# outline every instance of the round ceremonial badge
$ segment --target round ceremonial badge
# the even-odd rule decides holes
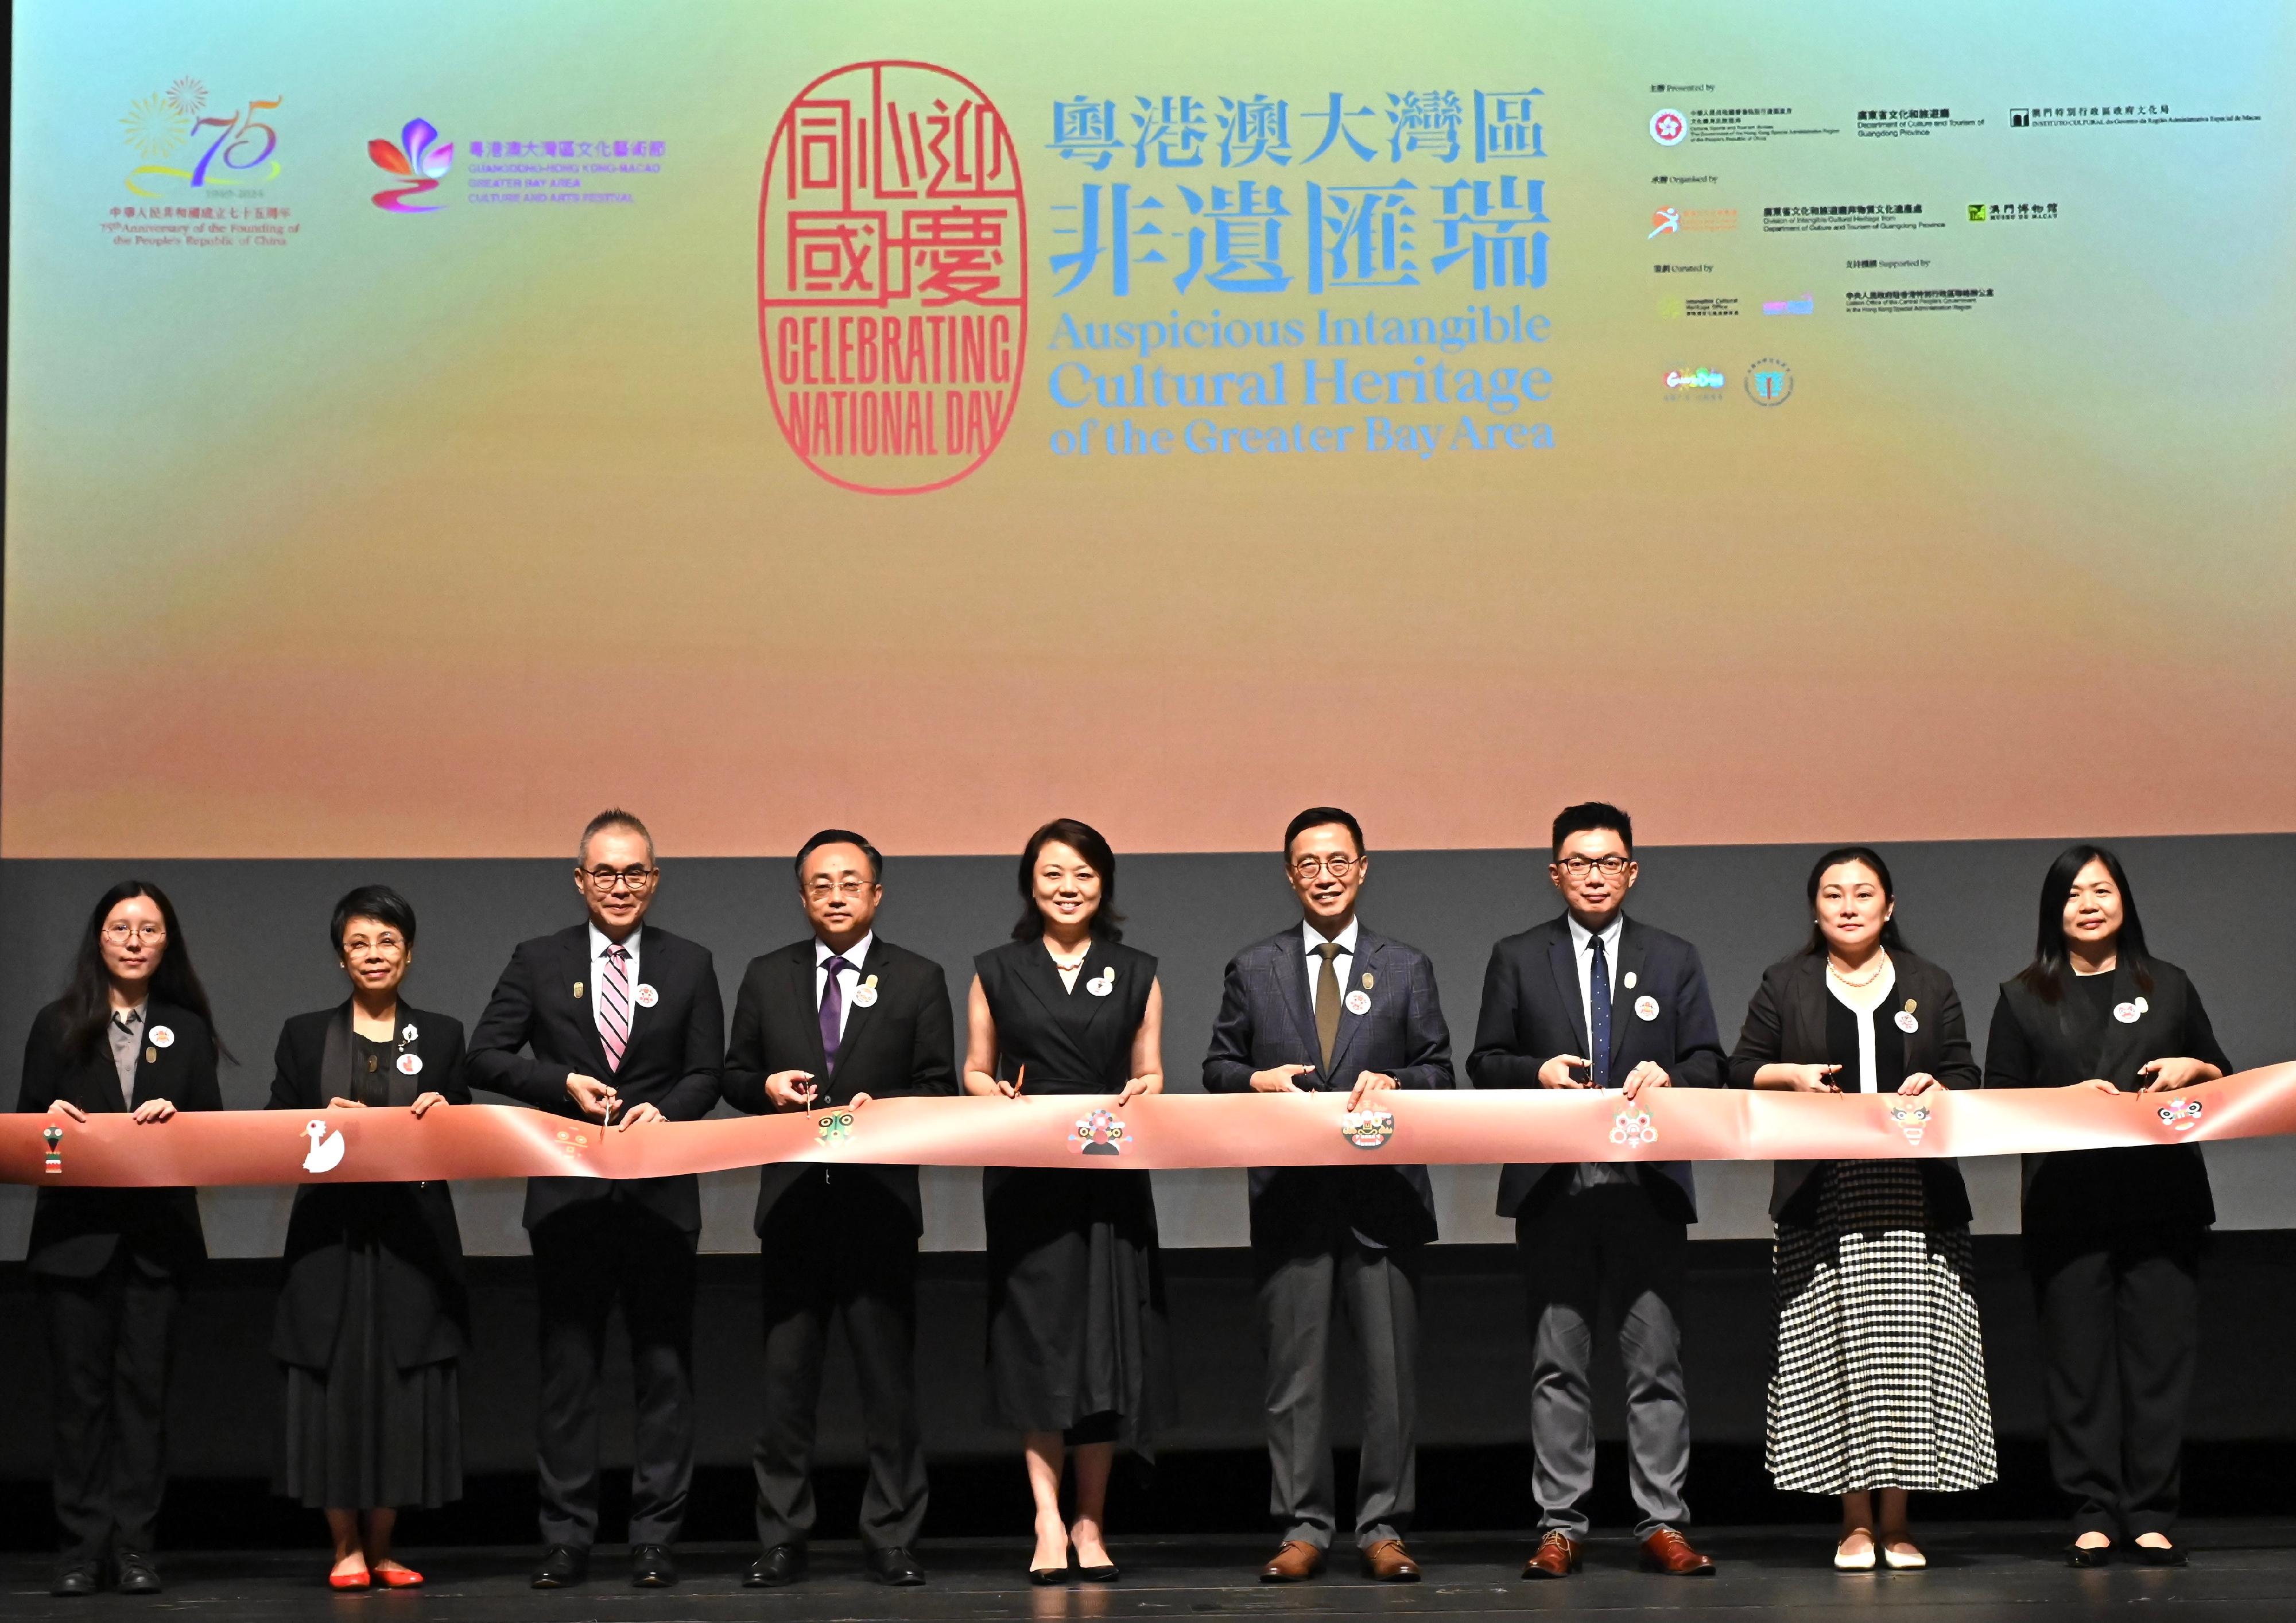
[[[154,1048],[164,1049],[172,1046],[176,1037],[171,1029],[164,1025],[152,1026],[148,1033],[149,1042]]]
[[[1360,1016],[1367,1012],[1371,1005],[1371,998],[1364,991],[1357,989],[1348,994],[1344,1003],[1348,1012]]]
[[[1894,1023],[1903,1032],[1909,1034],[1915,1032],[1918,1029],[1918,1019],[1910,1011],[1901,1010],[1894,1017]]]
[[[651,984],[640,983],[635,990],[634,998],[637,1005],[650,1008],[656,1005],[659,1000],[659,993]]]
[[[397,1068],[403,1075],[413,1076],[417,1074],[422,1070],[422,1062],[420,1056],[413,1053],[403,1053],[397,1059]]]
[[[2119,1022],[2126,1024],[2135,1023],[2142,1015],[2138,1004],[2124,1002],[2116,1005],[2113,1011],[2114,1017]]]
[[[1659,1016],[1659,1005],[1655,998],[1647,994],[1637,998],[1634,1005],[1634,1010],[1638,1018],[1645,1021],[1652,1021]]]
[[[1088,980],[1086,983],[1086,990],[1093,996],[1099,997],[1108,996],[1113,990],[1113,970],[1105,968],[1099,976]]]
[[[878,990],[873,983],[864,983],[854,989],[850,999],[855,1007],[864,1008],[873,1007],[878,997]]]

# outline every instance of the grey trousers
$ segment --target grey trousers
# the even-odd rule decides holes
[[[1581,1507],[1594,1484],[1595,1438],[1588,1373],[1595,1328],[1606,1293],[1619,1313],[1619,1345],[1624,1366],[1631,1491],[1642,1513],[1636,1537],[1689,1525],[1683,1492],[1690,1454],[1686,1395],[1680,1358],[1679,1310],[1687,1247],[1685,1225],[1660,1211],[1639,1184],[1608,1184],[1566,1192],[1534,1216],[1519,1217],[1516,1228],[1533,1340],[1531,1426],[1535,1455],[1534,1495],[1542,1510],[1540,1527],[1583,1537],[1590,1521]]]
[[[1343,1304],[1361,1354],[1364,1393],[1355,1533],[1361,1548],[1403,1535],[1415,1505],[1415,1408],[1418,1322],[1415,1247],[1384,1250],[1351,1238],[1315,1252],[1258,1257],[1259,1302],[1266,1368],[1267,1424],[1271,1468],[1271,1514],[1286,1528],[1283,1537],[1329,1548],[1336,1526],[1335,1488],[1327,1398],[1334,1309]]]

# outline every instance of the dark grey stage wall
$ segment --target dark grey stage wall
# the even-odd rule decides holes
[[[12,861],[0,865],[0,1089],[12,1104],[17,1056],[33,1013],[58,990],[70,943],[100,890],[129,873],[158,881],[174,898],[238,1066],[224,1072],[227,1102],[254,1108],[266,1097],[272,1047],[284,1016],[340,1000],[344,986],[324,938],[332,901],[353,883],[381,879],[409,895],[422,922],[410,996],[473,1022],[513,944],[580,918],[568,860],[175,862]],[[2238,1066],[2296,1057],[2296,834],[2122,840],[2153,949],[2192,972]],[[1125,856],[1120,887],[1129,940],[1161,958],[1168,1085],[1193,1090],[1226,960],[1235,948],[1296,918],[1275,855]],[[1645,848],[1632,911],[1700,946],[1727,1043],[1763,967],[1795,947],[1808,927],[1802,889],[1814,847]],[[1375,852],[1363,911],[1368,924],[1431,952],[1460,1058],[1469,1044],[1489,945],[1554,911],[1541,851]],[[1997,985],[2030,954],[2038,884],[2057,841],[1980,841],[1890,847],[1902,923],[1913,946],[1955,974],[1980,1051]],[[1019,908],[1011,857],[894,858],[888,864],[882,933],[946,964],[960,1011],[972,954],[1002,939]],[[786,860],[682,859],[671,849],[655,921],[712,948],[728,1003],[748,958],[804,933]],[[2209,1148],[2224,1227],[2296,1229],[2296,1144],[2264,1141]],[[1242,1245],[1247,1235],[1242,1172],[1156,1174],[1165,1244],[1177,1249]],[[213,1191],[203,1197],[211,1248],[217,1256],[275,1256],[283,1235],[289,1190]],[[1766,1236],[1766,1165],[1702,1166],[1701,1239]],[[1509,1237],[1492,1215],[1493,1168],[1439,1170],[1445,1239],[1490,1242]],[[962,1251],[980,1244],[977,1172],[929,1173],[927,1244]],[[465,1242],[474,1254],[524,1251],[513,1184],[459,1186]],[[755,1176],[734,1172],[706,1179],[706,1249],[755,1250],[747,1218]],[[1980,1232],[2016,1228],[2014,1166],[1994,1160],[1969,1166]],[[22,1257],[29,1191],[0,1191],[0,1259]]]

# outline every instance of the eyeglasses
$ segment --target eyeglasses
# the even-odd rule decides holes
[[[1611,853],[1596,859],[1575,855],[1559,859],[1555,864],[1575,880],[1584,880],[1591,871],[1599,870],[1604,876],[1615,878],[1620,875],[1629,865],[1630,857]]]
[[[588,869],[578,868],[577,872],[598,891],[610,893],[621,888],[635,893],[645,889],[658,875],[659,869],[640,866],[620,871],[601,866]]]
[[[857,899],[865,895],[870,888],[870,882],[849,877],[832,883],[825,880],[816,881],[808,887],[808,894],[816,898],[824,899],[833,896]]]
[[[1310,856],[1299,858],[1291,865],[1291,873],[1300,881],[1312,881],[1320,874],[1327,874],[1335,881],[1345,881],[1364,863],[1361,857],[1341,856],[1324,858]]]
[[[117,945],[125,945],[134,939],[148,943],[162,941],[167,938],[167,928],[160,922],[146,922],[134,926],[124,922],[105,926],[102,932],[106,939]]]
[[[354,937],[343,943],[345,953],[369,951],[390,952],[400,950],[404,944],[395,934],[385,932],[369,939],[363,937]]]

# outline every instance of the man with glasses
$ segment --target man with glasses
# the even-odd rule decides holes
[[[1378,1152],[1398,1114],[1393,1090],[1455,1086],[1448,1037],[1429,958],[1416,949],[1361,928],[1356,905],[1369,866],[1358,822],[1344,810],[1322,807],[1300,813],[1285,832],[1286,870],[1303,922],[1240,952],[1228,966],[1202,1082],[1209,1092],[1344,1093],[1363,1166],[1252,1169],[1250,1176],[1251,1240],[1264,1349],[1272,1512],[1284,1529],[1280,1550],[1259,1571],[1263,1582],[1304,1581],[1321,1570],[1337,1523],[1327,1404],[1333,1311],[1343,1303],[1362,1357],[1364,1405],[1354,1535],[1365,1575],[1383,1581],[1416,1581],[1421,1572],[1401,1540],[1415,1504],[1415,1370],[1419,1248],[1437,1237],[1431,1191],[1424,1167],[1387,1164]]]
[[[912,1586],[926,1580],[913,1549],[925,1514],[927,1486],[914,1394],[915,1280],[922,1213],[917,1168],[903,1165],[820,1166],[784,1161],[761,1168],[755,1225],[760,1242],[765,1330],[763,1414],[753,1459],[760,1553],[744,1579],[749,1587],[775,1587],[804,1578],[816,1509],[810,1474],[821,1377],[832,1316],[842,1314],[862,1406],[868,1460],[859,1529],[867,1573],[880,1583]],[[737,995],[725,1083],[726,1098],[743,1111],[822,1111],[824,1132],[847,1132],[875,1097],[956,1093],[952,1004],[940,965],[874,935],[881,897],[882,856],[857,833],[827,829],[808,839],[796,858],[799,898],[812,928],[808,939],[752,960]]]
[[[1695,1188],[1688,1162],[1508,1165],[1500,1178],[1497,1214],[1514,1218],[1533,1331],[1532,1421],[1535,1496],[1542,1509],[1541,1538],[1522,1576],[1559,1579],[1577,1571],[1589,1521],[1582,1505],[1592,1488],[1595,1447],[1588,1373],[1594,1329],[1606,1289],[1617,1310],[1625,1373],[1631,1489],[1643,1515],[1636,1530],[1646,1567],[1680,1577],[1711,1574],[1714,1563],[1686,1542],[1687,1409],[1680,1357],[1680,1303]],[[1638,876],[1628,814],[1603,802],[1567,807],[1554,821],[1548,876],[1565,906],[1561,916],[1496,943],[1488,964],[1469,1076],[1476,1087],[1620,1088],[1629,1102],[1653,1088],[1720,1086],[1725,1062],[1699,953],[1685,940],[1625,917],[1622,907]]]
[[[629,1535],[634,1585],[665,1587],[677,1578],[671,1553],[691,1487],[693,1425],[692,1375],[694,1259],[701,1224],[698,1178],[686,1175],[622,1181],[552,1176],[529,1178],[524,1216],[535,1258],[540,1334],[537,1455],[544,1557],[532,1576],[535,1588],[557,1588],[583,1580],[598,1524],[598,1387],[608,1315],[619,1297],[630,1340],[636,1408]],[[588,908],[587,922],[518,946],[469,1042],[468,1070],[472,1084],[594,1126],[589,1132],[643,1130],[654,1121],[698,1119],[718,1098],[725,1020],[711,955],[701,946],[643,922],[659,886],[652,842],[642,822],[627,811],[609,810],[591,820],[579,844],[574,881]]]

